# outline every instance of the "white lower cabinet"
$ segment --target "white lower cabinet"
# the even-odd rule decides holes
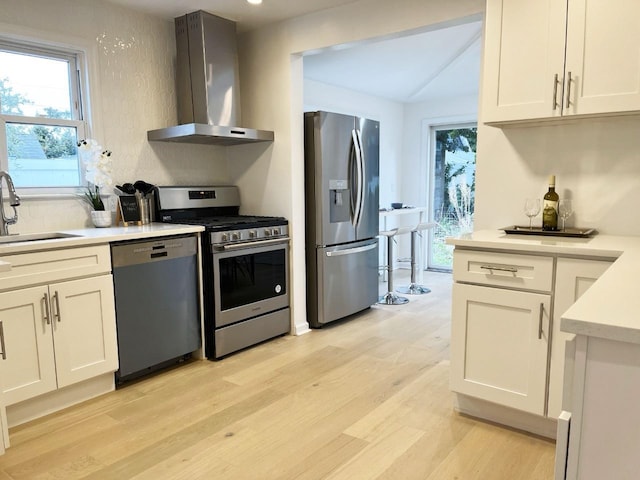
[[[606,270],[611,265],[611,261],[600,261],[571,258],[558,258],[556,269],[556,283],[554,295],[554,319],[552,331],[552,341],[549,384],[548,411],[547,415],[552,418],[558,418],[562,410],[564,361],[565,357],[565,344],[573,335],[560,331],[560,321],[562,314],[578,300],[588,289]]]
[[[56,388],[54,347],[50,322],[50,307],[49,303],[47,286],[40,286],[0,294],[0,319],[3,329],[4,358],[0,365],[0,374],[5,405],[10,405],[48,392]]]
[[[11,405],[34,397],[117,369],[117,352],[112,275],[93,277],[0,293],[0,319],[2,323],[5,358],[0,364],[4,400],[6,405]]]
[[[640,457],[637,452],[640,441],[640,410],[637,405],[640,394],[640,345],[590,336],[577,335],[574,340],[575,348],[573,352],[574,370],[567,383],[572,392],[572,401],[565,407],[570,411],[571,419],[570,428],[559,432],[556,447],[556,480],[600,480],[604,479],[627,480],[637,480],[640,470]]]
[[[517,409],[540,415],[544,414],[550,309],[550,295],[455,283],[452,318],[451,387],[455,391]]]
[[[458,401],[460,411],[553,437],[555,423],[562,410],[565,343],[570,336],[560,331],[560,317],[599,277],[611,265],[611,261],[507,253],[503,251],[486,251],[455,248],[454,254],[454,279],[452,312],[451,361],[451,389],[465,398],[464,402]],[[513,414],[513,410],[496,413],[495,406],[508,408],[526,414],[534,414],[522,419]],[[489,402],[493,406],[470,404],[468,398]]]

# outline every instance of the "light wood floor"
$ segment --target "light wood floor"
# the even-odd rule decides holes
[[[195,361],[132,384],[97,399],[10,430],[12,446],[0,460],[0,479],[224,479],[240,480],[295,479],[398,479],[521,480],[553,478],[554,446],[552,442],[462,416],[452,410],[451,394],[448,388],[451,278],[449,274],[427,273],[424,280],[433,290],[429,295],[411,296],[411,303],[400,307],[378,306],[354,318],[299,337],[282,337],[217,362]]]

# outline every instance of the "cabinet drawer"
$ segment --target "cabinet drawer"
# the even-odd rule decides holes
[[[553,265],[553,258],[541,256],[461,250],[456,249],[454,253],[453,272],[454,281],[472,283],[484,285],[543,291],[550,292],[552,287]]]
[[[11,271],[0,272],[0,290],[6,290],[31,285],[44,284],[54,281],[106,273],[111,270],[109,245],[101,245],[97,246],[84,247],[10,255],[0,257],[1,261],[11,263]]]

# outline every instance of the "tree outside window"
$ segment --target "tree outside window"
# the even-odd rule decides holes
[[[477,127],[467,128],[444,128],[435,130],[435,165],[433,203],[433,218],[437,223],[431,244],[430,267],[446,269],[451,269],[453,260],[452,247],[445,244],[446,237],[458,235],[473,231],[473,218],[475,199],[475,165],[477,134]]]
[[[8,170],[17,188],[66,187],[77,187],[84,183],[76,149],[78,138],[84,138],[85,125],[82,119],[77,71],[78,67],[77,54],[52,50],[39,46],[5,43],[0,40],[0,136],[0,145],[6,144],[6,151],[0,151],[0,169]]]

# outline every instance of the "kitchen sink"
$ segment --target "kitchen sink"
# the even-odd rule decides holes
[[[50,232],[48,233],[20,234],[4,236],[0,236],[0,245],[9,244],[17,244],[26,242],[30,242],[46,240],[50,240],[68,238],[79,237],[80,235],[69,234],[65,233],[57,232]]]

